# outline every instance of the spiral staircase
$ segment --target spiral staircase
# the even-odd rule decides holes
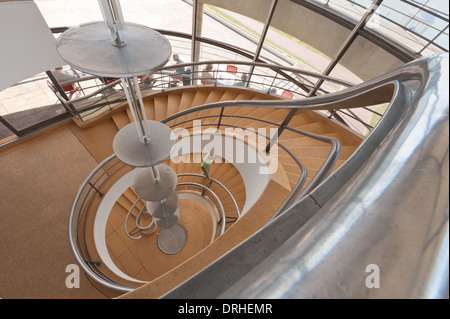
[[[185,247],[175,254],[166,254],[159,249],[157,243],[158,232],[155,226],[133,238],[125,235],[125,229],[131,230],[136,225],[136,221],[146,202],[139,198],[131,185],[117,196],[107,219],[105,233],[107,250],[112,262],[124,276],[120,276],[109,268],[97,251],[94,232],[97,209],[106,198],[106,194],[120,178],[134,169],[119,162],[113,154],[95,170],[106,172],[107,179],[91,177],[89,184],[85,184],[88,193],[84,200],[90,204],[76,211],[78,220],[74,237],[78,238],[78,245],[72,248],[80,252],[86,266],[104,280],[93,281],[103,293],[111,297],[115,297],[144,285],[153,285],[151,298],[159,297],[213,262],[253,234],[272,218],[289,197],[293,190],[297,189],[296,194],[307,187],[327,160],[332,148],[329,143],[298,133],[307,132],[337,141],[341,145],[339,154],[335,154],[334,164],[330,168],[329,173],[333,172],[350,157],[364,139],[345,127],[315,111],[299,110],[289,123],[290,131],[286,131],[280,136],[277,160],[278,167],[267,178],[265,186],[260,189],[256,199],[250,202],[249,193],[253,198],[258,191],[242,172],[249,169],[241,164],[233,163],[233,159],[217,158],[212,167],[209,180],[199,175],[202,154],[198,152],[173,156],[163,163],[172,167],[178,175],[178,193],[184,196],[180,203],[180,224],[186,228],[188,240]],[[276,101],[284,98],[249,89],[232,87],[204,86],[183,87],[147,94],[143,99],[148,119],[165,122],[175,131],[185,127],[192,135],[197,128],[192,126],[193,121],[204,130],[212,127],[219,128],[222,136],[226,135],[226,128],[239,128],[240,132],[232,137],[244,140],[247,147],[257,142],[245,136],[246,132],[254,132],[260,130],[276,129],[289,112],[289,108],[242,107],[238,101]],[[113,143],[105,139],[105,134],[99,135],[99,130],[111,131],[110,136],[134,120],[125,104],[117,107],[111,112],[85,122],[74,119],[81,131],[82,142],[89,151],[99,157],[111,154],[99,154],[98,143]],[[170,117],[202,105],[223,102],[237,103],[224,111],[220,108],[204,109],[170,119]],[[212,226],[205,197],[215,211],[219,205],[223,208],[225,219],[221,218],[217,212]],[[216,228],[215,223],[224,225],[223,235]],[[151,219],[143,219],[142,224],[151,224]],[[265,136],[264,141],[269,142],[271,136]],[[101,285],[105,281],[113,285]],[[216,233],[211,240],[211,233]],[[305,164],[299,166],[299,161]]]
[[[54,93],[65,110],[61,116],[18,131],[17,139],[8,139],[0,150],[2,173],[2,211],[1,240],[7,254],[1,263],[2,291],[15,296],[67,296],[129,298],[349,298],[448,297],[448,52],[415,60],[376,78],[357,85],[327,75],[261,61],[236,47],[215,43],[248,60],[195,61],[181,66],[190,68],[190,85],[175,87],[177,80],[167,63],[170,53],[159,45],[153,53],[136,56],[135,61],[143,61],[158,83],[143,94],[142,113],[138,113],[137,101],[141,99],[136,70],[111,70],[129,64],[112,62],[102,70],[76,82],[104,80],[96,91],[70,100],[51,72],[46,72],[54,86]],[[140,115],[165,130],[170,127],[175,145],[168,157],[132,166],[113,145],[120,134]],[[177,197],[177,206],[170,216],[156,216],[138,186],[137,179],[150,166],[155,184],[159,183],[156,166],[177,176],[169,195]],[[384,103],[389,105],[377,127],[369,126],[353,112]],[[239,65],[239,73],[250,77],[245,87],[235,87],[219,81],[229,64]],[[201,67],[209,63],[217,65],[217,83],[199,86]],[[382,269],[382,288],[374,290],[363,277],[369,266]],[[360,136],[345,125],[344,115],[370,127],[367,137]],[[209,176],[202,175],[200,162],[212,147],[216,157]],[[79,268],[84,272],[82,289],[73,289],[66,272]],[[115,34],[114,51],[125,46],[113,22],[110,31]],[[81,57],[76,49],[63,54],[71,65]],[[172,227],[161,227],[157,219],[174,217],[178,220]],[[103,54],[89,50],[90,57],[84,63],[106,60]],[[145,148],[149,145],[143,122],[136,123]],[[284,90],[294,99],[265,93],[273,87]],[[197,38],[193,33],[192,57],[196,56],[196,41],[208,43],[209,39]],[[350,43],[363,25],[364,17],[347,39]],[[130,37],[145,49],[153,48],[142,44],[144,37]],[[112,1],[107,1],[112,18],[121,16],[113,13]],[[169,197],[161,196],[156,201],[164,205]],[[82,29],[97,28],[102,24],[94,23]],[[147,58],[161,52],[160,60]],[[332,69],[342,55],[328,65]],[[338,57],[352,44],[346,43]],[[89,40],[93,32],[82,37]]]
[[[171,254],[165,253],[158,244],[159,230],[152,226],[142,231],[136,230],[136,219],[143,225],[151,225],[151,219],[142,215],[144,203],[135,192],[133,185],[122,181],[136,170],[120,161],[113,153],[111,146],[117,131],[132,121],[127,105],[123,103],[91,119],[83,121],[74,118],[2,148],[2,160],[31,154],[30,150],[53,148],[51,154],[39,152],[52,164],[59,156],[59,144],[48,138],[54,136],[69,150],[61,162],[67,171],[86,160],[79,156],[82,147],[98,165],[88,174],[75,197],[69,219],[69,241],[76,260],[91,282],[104,296],[119,298],[177,298],[254,296],[265,297],[272,292],[293,291],[272,289],[270,285],[286,285],[284,272],[298,269],[289,258],[279,265],[278,260],[292,256],[296,264],[304,260],[295,255],[310,251],[320,252],[334,245],[348,243],[345,252],[353,262],[362,258],[361,264],[368,265],[377,256],[397,274],[405,269],[402,262],[392,263],[376,250],[394,249],[389,243],[396,242],[395,249],[410,265],[415,257],[402,245],[421,238],[440,238],[440,222],[433,222],[430,232],[428,218],[446,219],[439,194],[445,194],[445,186],[427,189],[436,192],[434,196],[425,196],[417,179],[422,171],[433,172],[432,166],[410,168],[402,161],[405,155],[429,157],[431,153],[448,160],[442,130],[448,129],[448,98],[429,92],[446,86],[439,70],[449,62],[447,54],[428,59],[419,60],[383,76],[338,93],[299,100],[291,100],[252,89],[227,86],[190,86],[147,92],[143,99],[148,119],[164,122],[175,132],[183,130],[189,133],[188,139],[211,129],[222,138],[228,138],[258,152],[262,157],[276,154],[277,169],[253,181],[251,171],[260,164],[239,163],[225,153],[219,154],[208,179],[199,174],[202,155],[197,149],[173,156],[163,163],[172,167],[178,175],[177,191],[180,195],[180,224],[186,229],[187,241],[183,249]],[[375,130],[365,139],[341,124],[324,116],[318,111],[360,107],[387,102],[391,103],[387,113]],[[328,250],[327,260],[314,259],[320,266],[331,258],[333,266],[348,269],[337,251]],[[47,177],[64,177],[64,183],[79,172],[49,174],[57,166],[45,167],[45,160],[39,159],[39,166],[44,166]],[[388,232],[384,230],[412,224],[417,231]],[[317,285],[327,273],[311,271],[312,280]],[[22,203],[31,213],[36,205],[44,205],[43,200]],[[275,144],[271,143],[272,133],[281,127],[285,127]],[[437,197],[436,214],[423,214],[433,202]],[[417,135],[414,128],[421,127],[424,120],[429,133]],[[255,134],[260,128],[263,149],[256,147]],[[428,254],[441,253],[440,246],[428,246]],[[28,160],[29,174],[36,169],[32,155]],[[51,243],[43,237],[44,247],[55,246],[57,241]],[[287,124],[282,123],[293,109],[295,113]],[[407,148],[418,143],[429,146],[416,148],[412,151]],[[26,221],[31,221],[38,216],[34,214],[25,214]],[[386,218],[400,218],[400,222],[382,222]],[[71,194],[62,186],[58,196]],[[19,189],[18,181],[11,180],[12,189]],[[391,180],[392,176],[400,178],[401,186]],[[382,235],[375,243],[365,240],[366,236],[372,240]],[[29,195],[42,193],[36,187]],[[266,145],[271,145],[270,152],[265,153]],[[372,196],[379,196],[385,200],[374,200]],[[327,290],[319,285],[318,292]],[[422,249],[419,244],[413,246],[417,250]],[[394,289],[394,295],[404,295]],[[36,242],[30,246],[37,251]],[[308,289],[315,289],[312,283]]]

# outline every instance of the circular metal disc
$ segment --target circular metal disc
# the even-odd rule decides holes
[[[114,40],[109,29],[103,21],[98,21],[79,25],[71,28],[61,34],[57,41],[57,49],[62,59],[75,68],[84,72],[98,76],[119,78],[122,77],[133,77],[148,74],[162,67],[169,61],[172,51],[169,41],[160,33],[142,25],[131,23],[125,23],[125,27],[123,31],[119,31],[120,38],[125,42],[125,46],[119,47],[113,45]]]
[[[174,226],[178,221],[180,216],[180,212],[178,208],[174,214],[167,217],[159,218],[155,218],[153,219],[157,227],[161,228],[162,229],[166,229]]]
[[[147,201],[159,201],[168,197],[175,190],[177,183],[177,175],[175,171],[169,166],[164,164],[160,164],[155,167],[159,172],[160,178],[159,182],[155,183],[154,180],[153,170],[151,167],[143,169],[136,177],[134,181],[134,188],[137,194],[143,199]]]
[[[164,218],[168,217],[172,215],[177,211],[179,203],[179,198],[177,193],[174,190],[165,200],[164,202],[158,201],[154,202],[148,201],[146,203],[147,212],[153,216],[151,217],[158,218]]]
[[[113,148],[116,155],[122,162],[135,167],[148,167],[157,165],[169,158],[171,149],[175,142],[175,140],[170,140],[171,129],[163,123],[156,121],[147,120],[147,123],[151,140],[148,144],[144,144],[140,141],[135,124],[133,122],[123,127],[116,135],[113,141]]]
[[[166,229],[162,229],[158,236],[158,245],[161,250],[162,251],[167,254],[174,254],[178,252],[185,246],[187,239],[187,233],[184,227],[179,224],[175,224],[174,226]]]

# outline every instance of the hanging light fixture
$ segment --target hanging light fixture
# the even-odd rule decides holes
[[[98,0],[105,21],[87,23],[68,29],[57,39],[57,49],[63,60],[76,69],[101,77],[120,78],[131,114],[134,121],[120,129],[113,140],[113,148],[116,155],[121,161],[133,167],[142,168],[134,183],[136,194],[146,201],[146,214],[152,217],[154,222],[161,230],[159,236],[165,238],[173,237],[173,231],[181,234],[177,240],[177,251],[186,243],[185,230],[179,231],[182,226],[177,224],[179,217],[178,196],[175,190],[177,183],[176,173],[171,167],[160,163],[170,158],[170,152],[175,141],[171,140],[171,129],[161,122],[148,120],[137,77],[156,72],[169,61],[172,51],[169,41],[157,31],[142,25],[124,21],[119,0]],[[140,224],[143,218],[141,210],[136,221],[137,227],[143,235],[153,224],[145,226]],[[158,243],[163,241],[168,248],[166,239],[158,238]],[[162,232],[178,225],[171,232]],[[142,237],[134,237],[126,230],[130,238],[137,239]],[[167,253],[174,252],[161,249]]]

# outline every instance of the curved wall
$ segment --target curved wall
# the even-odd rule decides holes
[[[55,40],[42,15],[34,2],[30,1],[16,1],[14,2],[0,2],[0,38],[2,43],[0,53],[0,67],[2,74],[0,77],[0,91],[22,80],[42,72],[65,64],[57,52]]]
[[[172,160],[184,154],[197,153],[202,153],[204,157],[213,147],[216,156],[224,159],[228,162],[233,164],[239,172],[245,185],[246,197],[246,201],[241,213],[244,214],[256,203],[266,187],[270,179],[269,171],[262,155],[252,146],[237,138],[235,140],[232,136],[216,135],[204,132],[202,135],[195,134],[192,136],[186,136],[177,141],[176,147],[174,147],[171,155]],[[201,170],[199,162],[198,164],[198,171]],[[242,154],[243,158],[237,158]],[[246,150],[243,152],[238,150]],[[222,138],[217,138],[219,136]]]

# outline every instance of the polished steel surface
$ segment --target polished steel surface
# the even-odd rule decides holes
[[[158,246],[163,253],[169,254],[173,254],[177,253],[183,249],[186,244],[187,238],[187,234],[186,230],[183,226],[179,224],[175,224],[175,225],[169,228],[163,229],[159,232],[157,240]]]
[[[131,123],[121,128],[114,138],[113,143],[114,152],[121,161],[131,166],[138,167],[148,167],[158,165],[169,158],[171,149],[175,141],[171,139],[171,129],[167,126],[157,121],[147,120],[147,126],[149,129],[150,141],[147,145],[141,142],[134,123]]]
[[[164,298],[295,298],[446,298],[448,294],[449,259],[448,240],[449,193],[448,182],[449,111],[448,92],[448,52],[416,60],[387,74],[337,93],[295,101],[266,102],[236,101],[241,106],[252,106],[315,109],[331,109],[367,105],[377,99],[377,91],[391,105],[386,114],[375,129],[353,155],[332,175],[298,203],[224,256],[164,296]],[[233,106],[233,101],[196,107],[202,109]]]
[[[146,203],[147,212],[154,218],[165,218],[169,217],[175,213],[178,208],[179,202],[179,196],[174,190],[166,199],[159,201],[154,202],[148,201]]]
[[[144,168],[136,177],[134,181],[134,188],[137,194],[143,199],[147,201],[159,201],[166,198],[175,190],[177,183],[177,175],[173,168],[164,164],[160,164],[157,166],[160,178],[158,182],[155,182],[154,177],[153,168]]]
[[[234,197],[228,188],[219,181],[216,179],[209,177],[207,179],[218,185],[225,191],[232,201],[235,212],[236,210],[236,215],[238,219],[241,217],[241,213],[238,205]],[[206,178],[203,174],[197,173],[184,173],[176,175],[180,177],[188,176],[202,178],[202,179]],[[213,192],[209,189],[209,188],[205,186],[204,189],[211,193]],[[225,219],[225,215],[224,214],[220,216],[221,218]],[[197,184],[200,185],[202,184]]]
[[[404,117],[360,171],[332,198],[328,201],[310,221],[264,261],[227,291],[220,296],[225,298],[444,298],[448,292],[448,266],[449,262],[448,239],[448,150],[449,114],[448,79],[448,54],[421,60],[422,65],[415,63],[416,72],[423,75],[422,85],[416,93]],[[411,91],[415,91],[415,85],[411,85]]]
[[[217,212],[219,219],[220,228],[217,236],[221,236],[225,230],[226,218],[225,211],[221,201],[216,193],[212,191],[209,187],[199,183],[189,182],[184,182],[177,185],[177,191],[182,192],[187,190],[188,191],[194,190],[195,191],[200,191],[201,196],[209,197],[212,201],[212,204]],[[185,174],[180,174],[180,176],[185,176]]]
[[[80,204],[81,196],[87,187],[90,187],[89,184],[92,178],[99,172],[104,169],[105,165],[112,163],[117,157],[113,154],[100,163],[86,178],[80,187],[75,197],[69,216],[68,226],[69,244],[73,254],[78,264],[87,275],[97,283],[104,287],[125,293],[134,290],[135,288],[130,286],[108,280],[101,276],[96,272],[91,269],[86,261],[85,256],[83,256],[78,246],[78,242],[77,238],[79,235],[75,227],[77,224],[77,214],[78,205]]]
[[[446,297],[448,290],[448,60],[448,53],[418,60],[378,78],[335,94],[296,101],[264,102],[239,101],[211,104],[178,113],[174,118],[202,109],[240,105],[249,106],[319,109],[333,109],[350,101],[350,107],[356,107],[356,101],[368,106],[380,88],[392,87],[391,106],[387,114],[399,113],[398,119],[386,126],[393,119],[386,115],[360,148],[365,151],[365,144],[372,143],[374,135],[383,136],[364,158],[358,151],[326,181],[296,205],[277,218],[260,232],[277,237],[284,235],[285,228],[274,234],[272,226],[283,221],[286,226],[301,218],[307,205],[316,209],[311,218],[284,241],[265,247],[255,246],[253,240],[259,236],[259,232],[217,261],[171,292],[165,297],[195,296],[196,291],[210,292],[211,285],[216,293],[207,297],[258,298],[428,298]],[[230,273],[245,264],[247,255],[239,253],[246,245],[258,253],[263,251],[269,256],[253,267],[245,267],[246,273]],[[372,271],[379,268],[380,288],[370,288]],[[209,274],[215,280],[205,280],[204,274]],[[236,268],[225,268],[226,262]],[[329,196],[321,196],[325,189]]]
[[[116,46],[112,37],[109,29],[104,22],[92,22],[73,27],[61,34],[57,41],[57,50],[63,60],[73,67],[83,72],[103,77],[122,78],[139,76],[149,74],[162,67],[169,61],[172,51],[169,41],[160,33],[145,26],[133,23],[125,23],[125,27],[123,31],[118,31],[125,45],[121,46]]]
[[[178,208],[173,214],[166,217],[156,218],[154,217],[153,219],[157,227],[161,228],[162,229],[167,229],[173,227],[178,221],[180,217],[180,211]]]

